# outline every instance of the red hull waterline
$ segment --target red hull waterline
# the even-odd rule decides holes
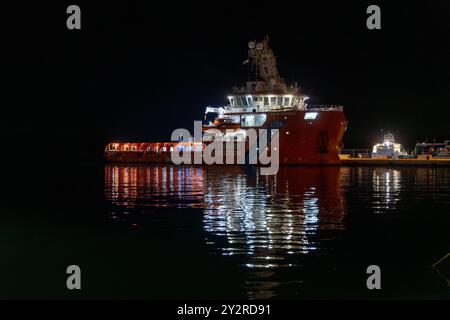
[[[267,117],[266,123],[258,128],[267,128],[268,124],[275,122],[282,122],[283,126],[279,130],[279,165],[340,165],[339,150],[343,147],[342,140],[348,121],[342,109],[337,108],[329,110],[313,110],[317,114],[315,119],[306,119],[305,114],[312,110],[295,110],[266,113]],[[109,162],[124,163],[172,163],[171,151],[183,146],[184,152],[190,152],[192,160],[194,152],[202,152],[206,146],[201,143],[157,142],[114,142],[107,145],[105,152],[105,160]],[[224,130],[231,127],[225,124],[221,127],[216,125],[217,129]]]

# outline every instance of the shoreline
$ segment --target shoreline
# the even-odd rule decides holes
[[[440,158],[423,159],[383,159],[361,158],[345,158],[341,160],[341,164],[345,166],[353,166],[357,165],[370,166],[428,166],[433,167],[450,166],[450,158],[445,158],[439,159]]]

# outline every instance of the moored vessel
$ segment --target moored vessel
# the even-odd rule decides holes
[[[269,46],[267,38],[260,42],[250,41],[248,47],[248,64],[253,76],[246,83],[245,87],[234,87],[232,92],[228,97],[228,104],[220,107],[206,107],[203,128],[204,132],[212,129],[221,131],[223,141],[247,141],[249,130],[278,130],[278,151],[279,164],[291,165],[302,164],[340,164],[339,151],[342,146],[342,140],[348,121],[343,111],[343,107],[338,105],[311,105],[307,103],[308,97],[301,92],[297,84],[288,85],[279,75],[274,54]],[[172,163],[171,155],[173,151],[187,153],[194,159],[196,153],[202,154],[209,143],[192,139],[188,141],[156,142],[112,142],[107,145],[105,151],[106,161],[121,162],[160,163]]]

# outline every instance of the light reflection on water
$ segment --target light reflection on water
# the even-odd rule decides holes
[[[289,255],[307,254],[312,251],[316,250],[318,245],[314,237],[319,228],[328,228],[341,229],[344,212],[344,204],[341,191],[338,186],[339,168],[282,168],[276,176],[260,176],[256,173],[247,174],[239,168],[233,168],[224,173],[220,168],[208,168],[208,175],[204,199],[204,228],[213,238],[224,237],[227,243],[221,242],[222,246],[218,250],[224,255],[244,255],[248,258],[244,265],[250,268],[271,268],[291,266],[295,264],[294,259],[288,259]],[[334,208],[331,210],[321,210],[324,206]]]
[[[315,235],[319,229],[340,230],[344,228],[345,205],[340,180],[340,168],[281,168],[277,176],[260,176],[257,170],[240,167],[206,167],[146,166],[117,166],[111,165],[105,167],[105,197],[113,205],[109,215],[111,219],[127,222],[127,216],[138,210],[152,212],[165,208],[203,208],[203,226],[205,233],[205,241],[211,246],[214,253],[227,256],[240,255],[245,257],[241,264],[249,268],[268,268],[287,267],[295,265],[295,259],[288,259],[290,255],[307,254],[318,249],[319,245]]]
[[[204,193],[205,172],[200,167],[179,167],[169,166],[163,167],[151,166],[147,167],[143,166],[105,166],[105,198],[112,203],[117,211],[110,212],[111,218],[120,218],[121,213],[122,214],[131,212],[126,209],[142,208],[146,208],[150,209],[155,208],[169,207],[182,208],[203,208],[202,200]]]
[[[384,210],[395,209],[396,207],[396,203],[400,200],[399,195],[401,188],[401,178],[400,171],[396,169],[387,170],[378,168],[373,170],[373,206],[376,212],[380,213]]]
[[[138,166],[106,165],[105,170],[105,200],[109,203],[108,216],[114,221],[134,225],[133,217],[137,214],[150,216],[154,213],[166,213],[182,209],[184,216],[192,214],[192,221],[201,225],[201,235],[210,250],[210,254],[220,257],[248,273],[244,285],[250,298],[267,298],[276,296],[277,287],[288,284],[300,283],[308,277],[298,270],[304,270],[302,264],[312,257],[325,257],[335,250],[336,242],[350,227],[349,221],[367,221],[372,216],[395,216],[401,212],[409,214],[417,211],[416,205],[430,200],[437,206],[449,206],[450,171],[446,169],[423,168],[317,167],[282,167],[276,176],[262,176],[252,168],[225,166],[194,167],[184,166]],[[292,269],[293,275],[281,281],[277,273]],[[152,223],[165,225],[164,218],[159,217]],[[353,231],[361,226],[353,224]],[[187,230],[193,226],[182,226]],[[198,220],[198,212],[203,215]],[[170,214],[167,219],[174,219]]]

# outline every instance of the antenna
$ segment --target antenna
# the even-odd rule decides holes
[[[256,81],[259,75],[263,80],[269,82],[273,81],[278,82],[282,81],[277,70],[276,62],[276,58],[268,44],[268,36],[266,36],[263,41],[259,42],[254,41],[250,41],[248,45],[248,53],[249,61],[255,69],[255,73]]]

